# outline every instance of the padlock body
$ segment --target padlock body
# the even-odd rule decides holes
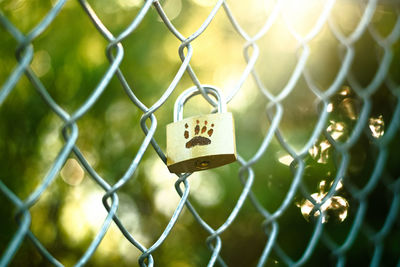
[[[183,120],[168,124],[166,133],[167,141],[167,165],[170,172],[175,173],[195,172],[196,171],[218,167],[232,162],[236,160],[236,154],[235,133],[233,117],[231,113],[220,113],[197,116],[190,117]]]

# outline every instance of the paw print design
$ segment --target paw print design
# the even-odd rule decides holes
[[[196,125],[194,129],[194,137],[193,137],[187,142],[186,143],[186,148],[191,148],[197,146],[202,146],[211,144],[211,139],[207,137],[211,137],[213,133],[213,129],[214,125],[213,122],[209,127],[208,129],[207,125],[208,123],[205,119],[204,124],[201,128],[200,124],[200,120],[196,120]],[[184,135],[185,139],[189,139],[188,123],[185,124],[185,128]]]

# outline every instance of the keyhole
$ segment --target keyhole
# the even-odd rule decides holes
[[[210,162],[206,160],[202,161],[197,161],[196,163],[196,167],[200,169],[205,169],[209,166]]]

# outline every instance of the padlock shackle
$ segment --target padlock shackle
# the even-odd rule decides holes
[[[184,91],[177,99],[175,103],[174,110],[174,122],[178,121],[183,119],[183,107],[186,102],[192,97],[202,93],[198,90],[197,86],[194,86]],[[209,85],[202,85],[206,93],[209,94],[213,95],[218,101],[218,112],[221,113],[226,112],[226,104],[223,97],[221,92],[217,87]]]

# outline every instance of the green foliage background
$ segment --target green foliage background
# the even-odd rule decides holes
[[[97,31],[77,1],[69,1],[46,31],[33,41],[35,55],[31,66],[55,101],[71,114],[86,100],[109,66],[105,53],[107,43]],[[64,143],[61,133],[62,121],[54,114],[40,97],[24,75],[0,108],[0,179],[22,199],[26,198],[42,180]],[[142,112],[129,100],[115,76],[92,109],[78,121],[79,133],[77,144],[96,170],[108,183],[113,184],[121,177],[135,155],[144,137],[139,124]],[[86,217],[68,217],[65,210],[80,210],[92,191],[101,189],[86,174],[83,182],[75,187],[65,183],[60,175],[32,209],[32,231],[55,257],[67,266],[74,264],[86,250],[99,227],[94,226],[78,231],[83,225],[90,225]],[[148,106],[152,105],[169,85],[180,65],[178,53],[179,43],[159,20],[156,11],[152,9],[134,33],[123,41],[124,58],[120,67],[137,97]],[[174,176],[164,176],[166,168],[153,150],[149,147],[135,175],[120,191],[121,205],[118,215],[134,208],[141,226],[132,227],[132,235],[142,237],[146,246],[151,245],[160,235],[170,219],[157,203],[157,183],[169,183],[169,187],[162,189],[173,193]],[[221,70],[229,72],[234,61],[243,71],[245,64],[240,48],[245,43],[233,30],[223,12],[219,12],[208,30],[193,43],[194,53],[192,63],[202,83],[220,85],[227,93],[226,85],[214,74]],[[234,223],[221,236],[223,242],[221,254],[229,266],[255,266],[267,241],[262,225],[263,218],[247,200]],[[211,256],[205,242],[208,235],[186,209],[164,244],[153,253],[157,266],[205,266]],[[228,106],[235,116],[238,152],[247,160],[253,156],[270,126],[265,109],[267,103],[250,77],[244,86],[245,92]],[[214,204],[205,206],[200,197],[189,197],[205,221],[216,229],[227,219],[243,188],[237,176],[240,165],[235,164],[197,174],[189,178],[190,183],[199,183],[197,190],[217,190],[219,196]],[[278,160],[286,154],[274,138],[267,151],[254,166],[255,179],[252,190],[265,208],[272,212],[280,206],[293,180],[293,175],[289,167]],[[305,144],[313,130],[318,117],[318,109],[313,105],[315,98],[302,77],[292,94],[283,102],[284,114],[280,126],[288,143],[297,148]],[[296,62],[293,37],[289,42],[287,51],[273,50],[274,34],[260,41],[260,57],[256,66],[268,88],[277,93],[287,81]],[[296,204],[305,199],[299,191],[293,202],[279,220],[278,244],[294,259],[301,257],[316,225],[304,219]],[[140,252],[128,243],[114,225],[87,266],[135,266]],[[311,53],[308,66],[311,70],[318,85],[325,89],[329,86],[342,63],[337,52],[338,43],[318,39],[310,43]],[[52,1],[16,1],[2,0],[0,11],[25,34],[40,21],[52,7]],[[376,157],[376,148],[371,140],[369,129],[364,133],[350,152],[351,158],[347,178],[360,187],[368,182]],[[91,3],[105,25],[115,34],[123,31],[139,11],[137,7],[124,7],[121,1],[98,0]],[[355,45],[356,51],[352,71],[362,86],[367,86],[380,64],[369,51],[381,51],[369,34],[365,33]],[[311,193],[318,191],[321,180],[332,181],[336,173],[337,153],[330,147],[324,164],[311,156],[305,159],[307,165],[303,181]],[[392,193],[380,182],[368,200],[369,206],[366,220],[375,230],[381,227],[392,201]],[[355,121],[349,118],[349,108],[357,115],[363,102],[352,92],[347,98],[339,94],[332,98],[333,111],[329,120],[342,122],[345,126],[344,141],[352,131]],[[187,36],[196,30],[212,9],[187,1],[181,1],[181,12],[172,22]],[[0,27],[0,85],[4,82],[17,64],[14,53],[18,44],[4,28]],[[193,85],[186,74],[172,95],[156,113],[158,126],[155,137],[161,147],[165,148],[165,125],[171,122],[174,101],[181,91]],[[18,227],[14,219],[15,209],[4,195],[0,195],[0,251],[4,251]],[[346,189],[340,193],[350,204],[348,217],[341,223],[330,220],[324,229],[339,243],[343,242],[349,233],[358,205]],[[373,106],[371,117],[382,115],[386,125],[390,125],[397,100],[383,84],[372,98]],[[45,266],[50,265],[27,239],[12,261],[11,266]],[[372,23],[386,36],[394,27],[399,6],[395,5],[379,5]],[[349,264],[368,264],[373,247],[364,234],[360,234],[348,256]],[[400,226],[397,222],[385,242],[383,264],[393,266],[399,255]],[[399,179],[399,133],[391,144],[385,175]],[[326,262],[333,262],[330,251],[320,242],[307,265],[318,266]],[[400,41],[393,46],[394,56],[389,74],[396,82],[400,83]],[[205,101],[198,97],[190,101],[186,114],[204,113],[210,111]],[[280,258],[273,252],[267,266],[281,265]],[[244,4],[232,4],[239,17],[246,17],[246,13],[239,10]],[[354,15],[349,26],[342,29],[347,32],[360,19]],[[198,181],[206,176],[217,181],[204,185]],[[252,31],[251,20],[247,14],[246,29]],[[322,34],[333,40],[325,27]],[[339,5],[334,14],[337,19],[341,9]],[[271,31],[280,31],[279,24]],[[351,103],[343,106],[345,98]],[[192,189],[191,194],[196,195],[196,189]],[[97,200],[101,204],[101,193]],[[326,140],[321,136],[319,142]]]

